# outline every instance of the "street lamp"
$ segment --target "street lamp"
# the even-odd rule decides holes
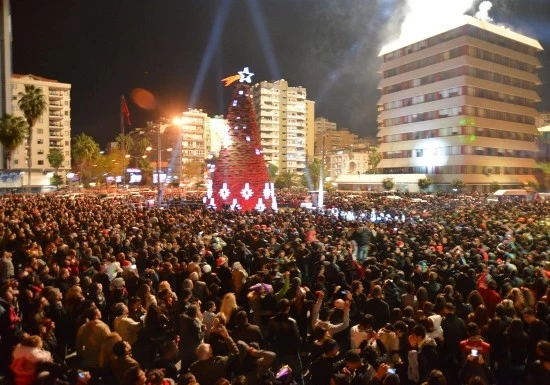
[[[157,132],[157,168],[156,166],[157,172],[157,197],[158,205],[160,208],[161,202],[161,197],[162,193],[161,184],[161,179],[160,174],[161,170],[160,166],[161,162],[162,151],[172,152],[172,148],[168,148],[164,150],[161,149],[161,130],[159,125]],[[155,150],[150,146],[146,147],[146,151],[150,151]],[[146,157],[146,154],[145,156],[142,157]]]

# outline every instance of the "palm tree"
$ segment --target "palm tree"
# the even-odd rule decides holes
[[[99,158],[99,145],[94,141],[92,137],[83,133],[73,138],[72,147],[72,153],[74,160],[74,164],[80,165],[81,175],[81,181],[83,178],[84,168],[91,168],[92,162]]]
[[[5,151],[5,164],[7,169],[11,169],[11,159],[13,151],[18,147],[23,144],[28,131],[27,124],[23,118],[14,116],[9,114],[7,114],[0,119],[0,142],[3,146]]]
[[[19,93],[20,100],[19,98],[18,104],[20,109],[23,113],[28,125],[28,185],[29,193],[31,188],[32,151],[32,137],[33,129],[37,121],[46,110],[46,100],[41,88],[38,88],[33,85],[25,85],[25,93]]]
[[[56,181],[51,184],[57,186],[61,183],[61,179],[58,173],[59,169],[63,164],[65,160],[65,156],[61,150],[56,148],[52,148],[47,156],[47,159],[51,167],[55,169],[55,174],[51,181]]]

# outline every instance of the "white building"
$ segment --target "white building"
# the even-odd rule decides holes
[[[341,150],[326,155],[326,167],[330,173],[330,177],[334,179],[341,175],[360,175],[365,173],[370,170],[369,159],[369,152],[361,152],[346,150]]]
[[[400,42],[383,48],[380,54],[382,61],[380,71],[382,79],[379,85],[382,95],[378,103],[380,150],[382,157],[379,167],[384,174],[395,174],[396,183],[401,175],[411,174],[428,175],[439,186],[449,186],[454,179],[462,179],[470,189],[488,192],[491,184],[496,182],[504,188],[513,188],[534,180],[535,156],[537,150],[535,120],[538,115],[535,104],[541,100],[536,90],[541,81],[537,73],[542,64],[537,56],[543,47],[536,40],[484,21],[465,15],[459,22],[449,24],[445,30],[416,41]]]
[[[306,155],[308,148],[308,124],[313,124],[307,117],[312,115],[313,104],[308,104],[306,100],[307,93],[305,87],[290,87],[285,79],[272,82],[264,81],[256,84],[250,89],[261,134],[261,140],[265,160],[277,166],[279,172],[289,171],[303,173],[306,166]]]
[[[24,117],[18,105],[19,94],[25,92],[25,85],[32,85],[41,89],[46,101],[46,110],[33,127],[32,144],[31,186],[35,187],[49,185],[51,174],[54,170],[48,162],[47,157],[51,149],[58,149],[62,151],[65,158],[64,163],[60,170],[64,171],[62,174],[71,169],[71,99],[70,95],[71,85],[57,81],[33,75],[23,75],[13,74],[12,81],[12,110],[14,115]],[[12,158],[12,169],[19,169],[25,173],[22,183],[23,187],[29,185],[26,173],[28,169],[28,148],[26,140],[23,145],[16,149]]]

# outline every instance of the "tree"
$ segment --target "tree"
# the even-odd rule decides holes
[[[119,149],[124,151],[126,153],[130,153],[134,146],[134,141],[131,135],[129,134],[119,134],[116,138],[115,140]]]
[[[50,179],[50,184],[57,187],[63,183],[62,178],[59,174],[55,173]]]
[[[369,151],[368,159],[368,163],[374,174],[375,172],[376,174],[376,169],[382,158],[382,155],[377,151],[379,150],[375,147],[371,147]]]
[[[321,171],[321,159],[315,159],[310,163],[308,164],[304,173],[301,179],[302,185],[312,190],[319,190],[319,182]],[[327,176],[328,174],[326,168],[324,170],[324,175]]]
[[[139,158],[138,161],[138,167],[141,171],[142,179],[142,184],[146,185],[150,184],[149,183],[150,178],[152,178],[152,172],[153,170],[151,162],[146,158]]]
[[[269,179],[272,183],[273,182],[277,179],[278,168],[275,164],[271,163],[267,163],[267,168]]]
[[[493,193],[499,190],[500,190],[501,187],[499,183],[495,181],[491,183],[490,187],[490,191]]]
[[[433,180],[429,178],[425,177],[427,178],[422,178],[418,179],[418,185],[421,190],[425,190],[429,188],[433,183]]]
[[[61,150],[56,148],[52,148],[47,156],[48,161],[51,167],[55,168],[55,173],[51,180],[51,184],[58,187],[61,183],[61,178],[58,173],[59,169],[63,164],[65,160],[65,156]]]
[[[182,175],[188,179],[192,179],[191,180],[200,178],[202,173],[204,169],[204,162],[198,161],[191,161],[183,164],[182,169]]]
[[[141,156],[146,154],[146,149],[151,146],[151,143],[149,139],[145,137],[143,137],[136,143],[135,144],[134,149],[138,156]]]
[[[395,185],[393,178],[386,178],[382,180],[382,185],[384,189],[388,191],[393,189]]]
[[[288,170],[284,170],[286,171],[282,171],[278,177],[275,182],[277,188],[289,188],[295,185],[295,182],[297,175],[295,172]]]
[[[85,169],[88,173],[90,179],[91,177],[91,169],[93,165],[94,161],[98,160],[100,154],[99,146],[92,137],[83,133],[73,138],[72,142],[72,146],[73,164],[80,166],[81,176],[81,182],[84,178],[84,173]]]
[[[33,85],[25,85],[25,93],[19,93],[19,97],[18,106],[23,113],[28,125],[28,134],[27,138],[28,144],[28,188],[30,192],[31,186],[32,153],[32,147],[33,129],[37,121],[46,110],[46,101],[41,88],[38,88]]]
[[[8,114],[0,119],[0,143],[4,146],[5,166],[7,169],[11,169],[11,160],[13,151],[23,144],[26,136],[28,132],[28,128],[27,124],[23,118]]]
[[[56,148],[52,148],[47,156],[47,159],[51,167],[55,169],[57,174],[59,168],[62,166],[65,160],[65,157],[63,153],[60,149]]]
[[[454,179],[451,183],[451,187],[455,190],[460,191],[465,187],[465,182],[461,179]]]
[[[546,189],[550,189],[550,162],[541,162],[537,164],[537,168],[538,168],[542,171],[544,179],[543,180],[543,184]]]

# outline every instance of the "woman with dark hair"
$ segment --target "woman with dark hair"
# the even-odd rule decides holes
[[[178,334],[180,338],[180,342],[179,349],[181,361],[181,368],[185,371],[196,359],[195,351],[199,345],[203,342],[204,334],[204,329],[202,323],[198,318],[199,312],[197,305],[191,305],[187,308],[186,312],[181,315],[178,320]]]
[[[151,289],[151,287],[146,283],[142,283],[138,288],[137,293],[136,291],[136,296],[140,298],[142,306],[147,310],[151,304],[155,304],[156,306],[157,302],[156,297],[152,294]]]
[[[518,318],[512,319],[512,321],[507,331],[504,333],[505,351],[508,355],[507,360],[503,366],[505,375],[508,380],[508,384],[513,385],[519,385],[524,383],[526,365],[525,364],[527,359],[529,342],[527,334],[524,330],[523,322]]]
[[[483,329],[489,322],[489,315],[487,310],[484,304],[480,304],[479,306],[475,307],[475,311],[468,316],[468,321],[476,323],[479,327],[481,329]]]
[[[469,303],[474,311],[478,306],[483,305],[485,304],[481,295],[477,290],[474,290],[469,293],[467,300],[467,303]]]
[[[422,384],[423,385],[447,385],[447,381],[443,373],[439,370],[432,370],[429,375],[427,381]]]
[[[95,306],[99,309],[102,314],[102,318],[106,320],[108,319],[108,313],[107,302],[103,291],[103,287],[101,283],[93,282],[90,286],[88,292],[87,299],[95,304]]]
[[[130,367],[124,374],[122,380],[120,384],[123,385],[145,385],[147,381],[147,378],[144,371],[138,367]]]
[[[164,342],[169,339],[170,327],[170,322],[157,305],[151,304],[144,319],[144,325],[142,330],[139,334],[133,349],[135,358],[141,363],[143,368],[148,368],[150,365]]]
[[[502,363],[507,361],[506,351],[507,347],[504,341],[504,333],[505,329],[502,320],[498,317],[495,316],[482,330],[482,335],[485,341],[490,344],[491,348],[490,355],[490,366],[496,369],[502,367]],[[499,372],[496,372],[498,378]]]

